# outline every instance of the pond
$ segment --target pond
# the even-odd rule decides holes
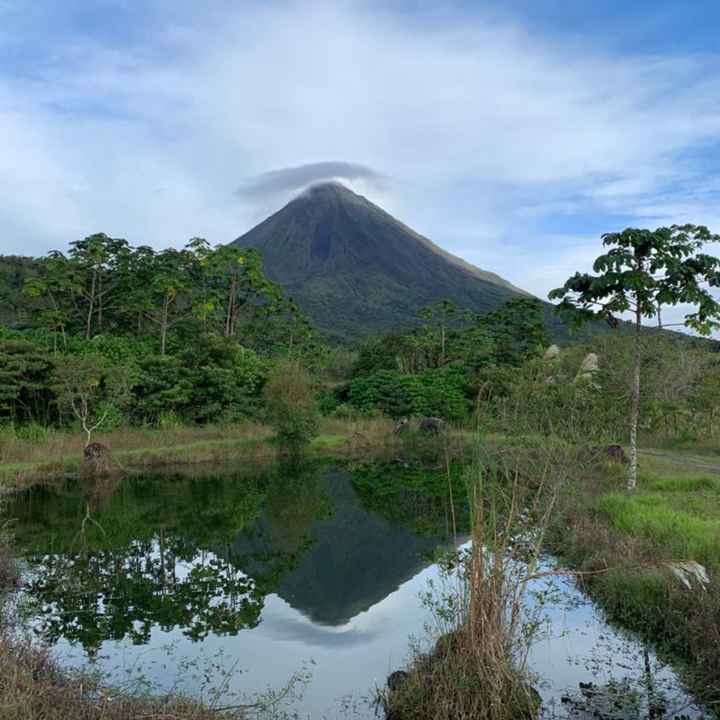
[[[310,718],[376,718],[373,691],[407,660],[413,637],[422,646],[433,614],[419,598],[441,574],[433,559],[437,549],[462,542],[467,519],[459,467],[450,468],[456,506],[450,507],[447,474],[417,462],[309,464],[212,468],[199,475],[152,473],[118,480],[72,481],[58,487],[35,487],[17,496],[9,512],[17,519],[16,536],[24,557],[24,585],[19,602],[30,626],[51,645],[66,666],[95,668],[116,683],[160,689],[178,688],[226,705],[276,699],[275,716]],[[645,717],[648,691],[663,699],[663,717],[702,716],[672,671],[631,637],[609,626],[595,606],[567,579],[553,575],[531,588],[543,605],[544,629],[529,656],[547,717],[590,717],[600,709],[609,717]]]

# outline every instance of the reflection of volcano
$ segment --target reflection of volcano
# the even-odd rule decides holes
[[[365,510],[352,486],[349,476],[341,470],[332,470],[315,482],[315,503],[318,491],[331,503],[330,517],[309,517],[295,507],[292,517],[304,516],[308,519],[297,538],[296,546],[300,553],[297,564],[281,578],[277,587],[278,595],[315,622],[339,626],[386,597],[427,563],[426,558],[440,542],[439,538],[421,537],[400,526],[393,526],[380,515]],[[288,526],[283,521],[288,513],[275,502],[269,501],[256,524],[236,537],[232,549],[236,557],[266,557],[272,555],[278,543],[287,544]],[[288,503],[303,503],[306,495],[297,492],[287,499]],[[256,565],[244,568],[251,575],[262,569]]]

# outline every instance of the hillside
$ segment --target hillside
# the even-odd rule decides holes
[[[350,340],[414,323],[420,308],[444,298],[451,299],[461,306],[480,311],[489,311],[525,293],[497,275],[480,269],[446,252],[369,201],[337,183],[324,183],[310,188],[233,243],[241,246],[256,248],[262,255],[266,274],[284,287],[324,332]]]

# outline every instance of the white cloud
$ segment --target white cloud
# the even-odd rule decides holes
[[[387,209],[449,249],[541,295],[598,252],[598,240],[582,232],[577,247],[542,229],[544,217],[565,214],[635,216],[644,221],[685,219],[719,225],[716,190],[686,156],[713,141],[720,130],[720,76],[716,57],[618,57],[589,42],[583,48],[533,36],[511,23],[439,19],[432,27],[352,2],[251,4],[246,3],[212,6],[159,3],[140,43],[111,46],[77,35],[55,41],[50,56],[30,67],[26,77],[0,72],[0,126],[0,184],[5,188],[3,252],[41,252],[99,230],[157,246],[178,245],[194,234],[218,242],[230,241],[277,207],[233,192],[246,179],[271,170],[334,160],[367,166],[393,180],[381,195]]]

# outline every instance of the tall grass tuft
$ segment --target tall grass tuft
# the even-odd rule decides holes
[[[396,720],[511,720],[535,717],[540,711],[539,696],[532,686],[527,663],[528,654],[538,622],[526,603],[529,583],[537,577],[543,536],[554,504],[558,479],[548,465],[536,467],[531,483],[522,471],[523,462],[519,458],[493,457],[479,453],[467,476],[468,499],[472,509],[472,532],[469,547],[450,562],[449,588],[435,594],[434,609],[440,632],[430,652],[416,651],[408,670],[399,683],[397,674],[390,688],[383,696],[387,717]]]

